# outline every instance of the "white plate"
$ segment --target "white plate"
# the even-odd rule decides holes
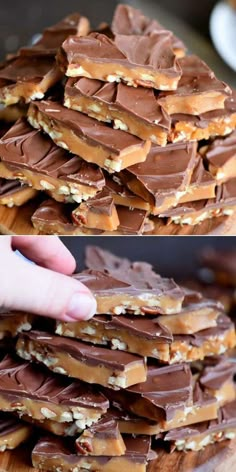
[[[224,61],[236,72],[236,13],[226,2],[220,1],[215,7],[212,13],[210,21],[210,30],[212,38],[214,44],[216,49]]]

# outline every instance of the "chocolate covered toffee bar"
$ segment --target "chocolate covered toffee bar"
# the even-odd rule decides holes
[[[95,456],[85,456],[76,452],[73,442],[62,441],[52,437],[39,440],[32,452],[32,456],[33,466],[40,470],[45,470],[55,472],[59,469],[63,472],[71,472],[77,470],[83,471],[88,469],[92,472],[120,472],[121,469],[132,470],[132,472],[147,472],[148,463],[156,458],[156,454],[151,449],[151,443],[150,438],[144,436],[133,438],[129,436],[125,438],[126,453],[122,456],[103,456],[99,457]]]
[[[217,139],[205,149],[205,152],[203,152],[204,157],[208,166],[209,170],[212,174],[216,180],[223,182],[236,177],[236,130],[231,135],[224,139]]]
[[[182,76],[179,82],[177,90],[174,92],[169,92],[161,93],[158,98],[158,102],[169,115],[178,114],[200,115],[200,114],[224,108],[225,100],[231,95],[232,91],[227,85],[216,78],[212,70],[208,67],[206,63],[197,56],[191,55],[178,60],[182,70]]]
[[[188,114],[173,114],[171,117],[171,125],[172,129],[168,138],[170,142],[205,140],[215,136],[225,136],[232,132],[236,126],[236,92],[234,89],[232,96],[226,99],[224,109],[215,110],[198,115],[200,116]]]
[[[146,380],[146,368],[145,359],[128,353],[121,353],[118,357],[116,352],[104,348],[92,346],[78,341],[47,334],[36,331],[31,331],[28,336],[20,336],[17,343],[17,353],[25,359],[36,360],[44,364],[51,370],[72,377],[77,378],[91,384],[95,383],[104,386],[116,389],[127,387]],[[52,357],[54,362],[48,362],[48,357]]]
[[[177,204],[181,198],[186,194],[189,185],[191,181],[192,175],[198,161],[198,157],[196,152],[197,148],[196,143],[180,143],[176,144],[170,144],[165,147],[153,146],[150,151],[145,162],[130,167],[122,174],[129,189],[142,198],[149,202],[152,206],[152,213],[155,215]]]
[[[211,199],[215,198],[216,190],[217,183],[213,176],[206,170],[204,166],[203,159],[199,156],[198,160],[194,169],[190,183],[185,194],[180,198],[179,203],[187,203],[200,200],[207,199]]]
[[[142,278],[137,269],[131,269],[128,273],[123,275],[123,282],[120,275],[116,278],[111,274],[105,272],[93,270],[88,270],[74,276],[78,280],[86,285],[93,293],[97,302],[97,314],[107,314],[118,315],[125,314],[144,315],[148,314],[155,315],[161,313],[166,315],[180,312],[184,298],[184,291],[171,279],[162,278],[157,274],[148,266],[148,272],[144,274],[150,276],[150,279]]]
[[[35,229],[42,233],[50,235],[81,235],[85,234],[82,228],[74,225],[72,221],[71,215],[74,208],[69,205],[65,205],[56,201],[52,200],[47,200],[42,202],[38,209],[34,213],[31,218],[32,223]]]
[[[92,33],[84,38],[72,37],[68,38],[63,44],[57,56],[58,62],[62,70],[70,77],[85,77],[110,82],[118,82],[123,81],[129,85],[136,87],[140,85],[161,90],[176,90],[179,81],[181,77],[181,69],[174,53],[172,46],[172,33],[163,30],[159,32],[155,31],[145,36],[116,34],[112,40],[102,33]]]
[[[28,331],[32,329],[33,315],[28,314],[23,312],[10,312],[6,309],[2,308],[0,310],[0,340],[11,337],[15,337],[19,333],[23,331]]]
[[[203,369],[200,373],[199,383],[206,393],[217,398],[219,406],[224,405],[229,402],[235,400],[236,396],[236,386],[234,380],[235,371],[235,367],[231,360],[226,357],[214,358],[209,358],[205,360],[203,365]]]
[[[8,179],[19,179],[36,189],[50,192],[53,197],[58,201],[67,202],[80,202],[94,196],[98,192],[102,189],[105,184],[105,180],[102,170],[91,164],[87,163],[76,156],[72,156],[66,151],[56,146],[53,141],[38,130],[33,129],[24,118],[18,121],[12,127],[0,140],[0,175]]]
[[[76,447],[79,454],[83,454],[87,456],[120,456],[124,455],[126,451],[126,447],[123,439],[121,435],[119,430],[118,423],[110,415],[99,420],[96,424],[85,430],[82,434],[76,441]]]
[[[0,412],[0,452],[4,452],[6,450],[12,450],[16,448],[28,439],[32,433],[32,429],[29,425],[25,424],[14,417],[10,415]]]
[[[110,123],[111,121],[114,129],[120,129],[138,137],[144,140],[151,140],[154,144],[158,144],[162,146],[166,145],[171,123],[170,118],[161,107],[158,103],[155,95],[154,90],[141,87],[133,88],[121,83],[106,83],[96,80],[83,78],[79,79],[68,79],[65,89],[65,94],[64,105],[69,108],[82,112],[98,120]]]
[[[10,105],[24,101],[27,103],[35,99],[42,99],[48,90],[61,80],[63,76],[56,63],[55,59],[55,55],[59,47],[70,34],[80,35],[88,33],[90,25],[88,20],[78,14],[72,14],[56,25],[46,29],[42,36],[36,44],[30,47],[23,48],[11,59],[0,65],[0,101],[6,105]]]
[[[180,428],[170,431],[165,435],[164,440],[170,442],[173,449],[182,450],[191,450],[198,451],[210,444],[228,439],[234,439],[236,436],[236,400],[220,408],[217,419],[209,421],[203,421],[203,422],[190,427]]]
[[[190,203],[186,202],[186,204],[181,204],[174,208],[160,213],[158,217],[165,218],[169,218],[169,223],[181,224],[196,225],[210,218],[219,217],[223,215],[233,215],[236,208],[236,178],[234,178],[217,187],[215,199],[203,200]]]
[[[14,206],[21,206],[30,200],[37,196],[38,192],[26,185],[22,185],[21,183],[14,180],[7,180],[0,177],[0,204],[7,206],[11,208]]]
[[[77,432],[84,429],[100,419],[103,414],[107,411],[109,404],[103,395],[88,385],[78,381],[73,381],[51,374],[46,370],[41,367],[25,362],[17,360],[8,355],[0,362],[0,410],[7,412],[13,412],[21,417],[27,415],[33,420],[40,421],[41,427],[47,427],[44,421],[51,420],[61,423],[67,423],[68,429],[73,423]],[[48,363],[54,363],[54,358],[47,357]]]
[[[151,145],[150,141],[145,142],[131,135],[119,130],[114,130],[110,127],[79,112],[67,109],[58,103],[47,100],[39,102],[31,103],[28,114],[28,120],[33,127],[43,129],[53,140],[59,146],[68,149],[75,154],[80,156],[86,161],[97,164],[112,173],[117,172],[136,163],[145,161]]]
[[[128,5],[119,4],[116,8],[113,19],[111,29],[114,34],[131,35],[148,35],[155,31],[163,32],[165,29],[161,24],[156,21],[144,16],[142,12]],[[186,47],[180,39],[176,37],[172,33],[172,45],[175,53],[177,57],[182,57],[185,55]]]

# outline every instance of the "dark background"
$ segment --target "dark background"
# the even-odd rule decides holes
[[[71,251],[77,260],[79,269],[83,269],[84,250],[87,245],[96,245],[111,251],[117,255],[122,257],[126,257],[132,260],[147,261],[151,263],[162,275],[184,278],[195,273],[197,266],[198,257],[202,249],[208,247],[214,247],[218,249],[227,249],[234,248],[236,251],[236,237],[229,238],[213,237],[152,237],[148,238],[128,237],[106,237],[65,237],[61,238],[66,245]]]

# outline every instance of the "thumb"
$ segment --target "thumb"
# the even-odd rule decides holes
[[[35,265],[31,265],[18,257],[12,252],[7,258],[6,263],[0,267],[0,305],[10,309],[24,311],[57,319],[67,321],[86,320],[90,319],[96,312],[96,302],[92,294],[84,285],[72,278]]]

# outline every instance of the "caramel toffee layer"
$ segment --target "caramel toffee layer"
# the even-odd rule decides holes
[[[212,248],[208,248],[208,250],[203,252],[201,256],[201,265],[211,271],[210,275],[214,277],[216,282],[218,282],[220,285],[232,287],[236,286],[236,251],[232,250],[216,251]]]
[[[151,205],[147,202],[130,191],[122,182],[119,176],[116,174],[112,176],[106,174],[105,178],[106,182],[106,186],[105,188],[109,191],[113,198],[115,204],[127,207],[130,209],[144,210],[150,212],[151,212]]]
[[[191,180],[186,193],[180,198],[179,203],[188,203],[193,201],[197,201],[205,199],[211,199],[215,198],[217,182],[209,172],[205,169],[202,158],[199,155],[199,158],[194,169]]]
[[[103,395],[89,386],[78,381],[71,381],[65,378],[53,375],[41,367],[17,360],[8,355],[0,362],[0,388],[1,410],[15,412],[18,416],[26,415],[41,422],[50,418],[58,422],[66,422],[70,423],[77,421],[78,430],[84,429],[86,425],[91,424],[99,419],[109,406],[108,402]],[[53,363],[53,359],[48,356],[48,363]]]
[[[116,8],[112,23],[111,29],[114,34],[129,35],[148,35],[155,31],[162,32],[166,32],[165,28],[156,21],[144,16],[142,12],[128,5],[119,4]],[[176,37],[172,34],[172,43],[175,54],[180,57],[185,55],[186,48],[180,39]]]
[[[19,337],[17,345],[17,351],[20,356],[26,359],[36,360],[48,366],[52,371],[61,373],[70,377],[78,378],[88,383],[94,383],[116,389],[125,388],[136,383],[145,381],[147,376],[146,371],[145,359],[135,355],[123,352],[118,357],[116,352],[104,348],[92,346],[78,341],[34,331],[30,331],[29,336],[23,336]],[[49,356],[55,359],[53,363],[48,362]]]
[[[169,115],[177,114],[179,113],[193,115],[197,115],[219,109],[223,109],[225,101],[232,92],[230,88],[224,83],[218,80],[211,69],[207,65],[207,64],[198,57],[193,55],[182,58],[179,61],[182,71],[182,76],[179,82],[177,90],[173,92],[166,92],[160,95],[158,101]]]
[[[14,417],[8,414],[0,412],[0,452],[3,452],[8,449],[10,450],[14,449],[29,438],[32,432],[32,428],[25,424]]]
[[[227,439],[234,439],[236,436],[236,400],[222,407],[219,411],[217,420],[205,421],[195,425],[183,428],[179,428],[171,431],[165,435],[164,440],[170,442],[175,449],[180,450],[193,450],[198,451],[210,444]]]
[[[65,472],[69,472],[73,469],[77,468],[83,470],[88,468],[92,471],[101,472],[108,472],[110,471],[119,472],[121,467],[127,467],[127,470],[131,470],[135,472],[146,472],[148,463],[156,458],[156,454],[151,449],[151,443],[150,438],[143,436],[135,438],[128,436],[124,439],[126,450],[125,455],[120,457],[100,456],[85,456],[76,452],[75,447],[73,442],[58,439],[52,437],[39,440],[32,452],[32,456],[33,466],[40,470],[45,470],[55,472],[60,467]]]
[[[149,35],[144,36],[116,34],[113,40],[103,34],[97,33],[92,33],[85,38],[71,37],[64,42],[58,55],[58,61],[61,67],[69,77],[84,77],[96,79],[109,82],[120,82],[121,80],[128,84],[133,86],[142,85],[146,87],[153,87],[160,90],[175,90],[181,77],[181,70],[173,50],[171,42],[172,36],[170,32],[166,31],[154,31]]]
[[[180,143],[178,144],[170,144],[163,148],[153,145],[144,163],[134,165],[128,168],[124,175],[128,188],[139,196],[150,202],[153,206],[152,214],[159,214],[164,209],[168,209],[172,206],[176,205],[182,196],[185,195],[192,178],[192,174],[197,162],[196,143]]]
[[[121,315],[119,314],[132,313],[138,315],[152,314],[155,315],[158,313],[168,314],[177,313],[181,310],[182,303],[184,298],[184,293],[182,289],[176,285],[174,281],[170,279],[166,279],[161,277],[152,270],[150,265],[148,271],[150,275],[150,279],[142,279],[136,268],[132,269],[121,279],[121,275],[116,278],[111,274],[105,272],[93,270],[88,270],[74,276],[77,280],[86,285],[93,293],[97,301],[97,314],[104,314],[102,313]]]
[[[236,130],[230,136],[224,139],[217,139],[208,147],[204,156],[208,165],[210,171],[216,179],[221,181],[225,181],[229,179],[236,178]]]
[[[192,406],[193,398],[192,377],[190,367],[185,364],[165,367],[149,367],[148,374],[146,382],[137,384],[123,391],[116,392],[105,389],[106,395],[110,401],[120,404],[124,410],[129,411],[143,417],[160,422],[160,427],[165,425],[165,421],[178,419],[183,420],[186,415],[186,408]]]
[[[115,130],[107,125],[85,115],[77,111],[67,109],[58,103],[47,100],[39,102],[31,103],[28,114],[29,121],[33,127],[42,128],[53,140],[59,146],[68,149],[85,160],[97,164],[106,169],[110,172],[119,171],[135,163],[144,161],[150,149],[150,141],[143,142],[138,138],[119,130]]]
[[[87,163],[76,156],[72,156],[66,151],[58,147],[46,136],[39,131],[32,128],[24,118],[18,121],[12,127],[0,140],[0,156],[2,161],[0,164],[0,173],[3,177],[19,179],[27,183],[37,190],[44,190],[52,192],[54,198],[60,201],[75,201],[79,203],[83,200],[95,195],[105,184],[105,180],[102,171],[94,165]]]
[[[33,316],[29,314],[21,312],[8,312],[8,310],[2,309],[0,312],[0,339],[11,337],[15,337],[19,333],[23,331],[28,331],[32,328]]]
[[[90,24],[87,18],[82,16],[76,12],[66,17],[58,23],[53,26],[47,28],[43,31],[42,36],[33,46],[29,47],[25,47],[21,48],[19,54],[25,56],[27,55],[32,56],[43,55],[47,55],[55,56],[58,49],[66,39],[68,37],[72,35],[85,36],[89,33],[90,28]]]
[[[236,178],[234,178],[217,187],[216,193],[216,197],[213,199],[196,201],[191,203],[181,204],[174,208],[160,213],[159,217],[169,218],[169,221],[178,224],[184,224],[195,225],[200,223],[207,219],[217,217],[224,215],[231,215],[235,212],[236,204]]]
[[[161,145],[166,145],[171,122],[169,117],[164,111],[158,103],[153,90],[141,87],[133,88],[121,83],[105,83],[101,81],[84,78],[78,79],[68,79],[65,89],[65,106],[82,112],[101,121],[112,122],[113,128],[123,130],[135,135],[144,140],[150,139],[153,143]]]
[[[126,451],[126,447],[123,439],[119,430],[118,423],[111,416],[107,416],[98,421],[96,424],[85,430],[82,434],[76,441],[76,447],[79,454],[83,454],[89,456],[120,456],[124,455]]]
[[[21,206],[31,199],[37,196],[37,191],[31,188],[26,185],[22,185],[21,183],[14,180],[7,180],[0,177],[0,204],[8,206],[10,208],[14,206]]]

